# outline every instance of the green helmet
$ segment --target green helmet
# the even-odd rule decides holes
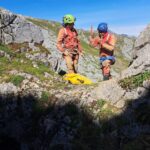
[[[64,16],[63,19],[63,23],[66,24],[70,24],[75,22],[76,20],[76,18],[70,14],[68,14]]]

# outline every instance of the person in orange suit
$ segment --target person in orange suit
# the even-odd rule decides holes
[[[63,57],[65,60],[68,71],[68,73],[77,73],[78,64],[79,56],[81,53],[82,55],[82,50],[79,39],[78,38],[78,34],[75,28],[74,27],[75,19],[76,21],[75,17],[69,14],[68,14],[63,17],[63,26],[59,31],[57,41],[57,48],[58,48],[60,52],[62,52]]]
[[[111,64],[112,66],[115,62],[115,57],[113,56],[114,52],[114,50],[116,42],[116,37],[112,34],[108,32],[108,27],[106,23],[100,23],[97,28],[98,32],[99,35],[97,37],[93,37],[93,33],[91,33],[91,35],[89,39],[90,41],[90,45],[94,47],[99,47],[99,58],[102,71],[103,76],[103,80],[107,80],[111,79],[111,72],[110,74],[111,68]]]

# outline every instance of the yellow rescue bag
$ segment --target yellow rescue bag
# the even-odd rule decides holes
[[[68,74],[64,75],[63,79],[70,82],[70,83],[75,84],[92,84],[92,81],[86,77],[79,74],[71,73],[72,74]]]

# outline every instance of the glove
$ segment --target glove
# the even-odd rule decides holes
[[[62,53],[66,56],[70,55],[69,54],[68,50],[66,50]]]
[[[81,51],[79,54],[82,58],[84,55]]]

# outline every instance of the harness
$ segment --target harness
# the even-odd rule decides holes
[[[106,60],[111,60],[112,64],[114,64],[116,60],[114,56],[103,56],[99,58],[100,62],[101,63]]]
[[[72,31],[68,31],[65,27],[64,30],[65,36],[64,43],[65,46],[67,48],[65,49],[74,50],[76,49],[78,52],[78,42],[79,42],[77,37],[78,35],[77,31],[74,29]]]
[[[112,64],[116,63],[114,62],[116,61],[114,55],[113,57],[113,53],[112,51],[112,55],[110,51],[111,56],[102,56],[99,58],[100,62],[101,63],[106,60],[111,60]],[[106,43],[104,42],[109,42],[109,40],[111,36],[109,33],[108,33],[106,37],[103,39],[101,44]],[[102,51],[107,51],[104,49],[102,49]]]

